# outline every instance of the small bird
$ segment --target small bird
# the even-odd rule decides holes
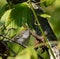
[[[30,35],[29,30],[26,30],[24,31],[21,33],[20,33],[14,37],[14,41],[15,41],[20,44],[24,44],[24,42],[28,39]],[[19,35],[21,34],[21,36]]]

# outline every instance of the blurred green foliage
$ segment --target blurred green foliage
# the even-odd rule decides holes
[[[0,8],[6,4],[7,3],[6,0],[0,0]]]
[[[21,4],[20,5],[15,6],[15,9],[12,10],[11,9],[5,12],[4,15],[2,16],[1,20],[3,20],[5,22],[5,25],[7,25],[7,28],[14,27],[14,28],[17,28],[17,30],[9,32],[11,33],[11,35],[8,33],[8,35],[10,35],[10,38],[20,31],[21,32],[22,29],[21,29],[22,27],[18,24],[19,22],[17,22],[17,19],[19,19],[21,15],[21,19],[22,19],[21,23],[20,24],[22,23],[22,21],[25,22],[27,21],[27,18],[28,20],[31,19],[31,16],[29,16],[30,15],[29,10],[27,10],[27,8],[23,8],[23,7],[26,7],[26,5],[25,6],[21,6]],[[51,2],[48,1],[49,3],[46,2],[44,4],[49,7],[45,7],[45,11],[46,13],[50,14],[51,18],[48,20],[55,34],[56,34],[57,38],[60,40],[59,38],[60,38],[60,28],[59,25],[60,25],[60,0],[57,0],[51,6],[52,0],[51,0]],[[17,53],[17,56],[16,57],[8,57],[8,59],[20,59],[21,58],[21,59],[37,59],[36,51],[33,48],[27,48],[27,49],[23,50],[25,48],[21,47],[21,46],[15,43],[8,43],[8,45],[10,48]],[[27,45],[30,47],[30,46],[34,46],[34,40],[32,41],[32,39],[36,39],[34,37],[31,36],[30,38],[30,41],[27,42],[28,44]],[[44,57],[44,59],[46,59],[50,57],[48,56],[46,51],[43,54],[40,54],[41,53],[41,49],[38,50],[37,53],[39,53],[41,56]],[[0,10],[2,6],[4,6],[6,4],[6,1],[5,0],[0,0]],[[30,23],[31,21],[28,21],[30,27]],[[10,52],[11,55],[13,55],[13,53],[12,52]],[[45,17],[48,17],[48,15],[45,15]],[[15,21],[11,21],[11,19],[15,20]],[[22,14],[22,12],[24,13],[25,12],[25,14]],[[27,16],[26,16],[26,12],[27,12]],[[22,11],[21,13],[20,10]],[[18,13],[20,12],[21,14]],[[8,23],[9,25],[6,24]],[[17,6],[19,6],[18,8]],[[19,7],[21,7],[21,9]],[[11,13],[11,11],[13,12]],[[23,17],[25,17],[24,19]],[[13,23],[13,26],[12,26]],[[16,14],[14,15],[14,14]],[[10,16],[12,16],[10,17]],[[24,16],[22,17],[22,16]],[[23,51],[21,52],[21,51]],[[49,5],[49,6],[48,5]],[[19,9],[19,10],[18,9]],[[25,10],[26,9],[26,10]],[[24,11],[24,12],[23,12]],[[27,11],[28,11],[28,12]],[[17,13],[16,13],[17,12]],[[44,15],[43,15],[44,16]],[[28,17],[27,17],[28,16]],[[7,21],[7,22],[6,22]],[[15,23],[16,22],[16,23]],[[17,24],[17,25],[16,24]],[[19,26],[20,26],[20,27]],[[20,27],[21,27],[21,28]]]
[[[59,41],[60,39],[60,0],[57,0],[53,3],[54,4],[46,8],[47,13],[51,15],[51,19],[49,19],[49,22],[52,28],[58,39]]]
[[[31,21],[29,21],[32,17],[30,16],[32,14],[30,13],[30,8],[27,5],[26,3],[19,4],[15,6],[14,9],[11,9],[4,12],[4,14],[2,15],[1,20],[0,20],[1,22],[0,23],[4,22],[4,24],[6,28],[6,30],[4,28],[5,32],[4,32],[4,36],[7,33],[7,35],[6,35],[7,37],[11,38],[13,37],[20,32],[21,33],[22,31],[24,31],[23,29],[26,29],[24,28],[25,23],[28,23],[30,25]],[[15,58],[15,59],[24,59],[25,58],[25,59],[37,59],[37,54],[36,51],[33,48],[28,48],[29,49],[23,50],[24,48],[21,46],[15,43],[9,43],[9,42],[7,43],[9,48],[9,52],[10,52],[10,57],[8,57],[8,59],[10,58],[10,59],[14,59]],[[26,41],[25,45],[27,45],[28,47],[30,47],[30,46],[34,46],[34,39],[35,39],[34,37],[30,36],[30,38],[28,38],[28,40]],[[14,56],[14,53],[16,53],[17,54],[16,57],[11,57],[11,56]],[[10,32],[9,29],[14,28],[15,30],[11,30]],[[12,51],[14,51],[12,52]],[[1,25],[1,24],[0,25]],[[3,24],[2,25],[3,25]],[[1,29],[0,30],[1,30]],[[26,44],[27,43],[27,44]],[[22,51],[23,50],[23,51]],[[22,51],[22,52],[21,52]],[[25,54],[26,53],[26,54]]]
[[[51,19],[49,20],[52,28],[53,28],[53,30],[55,33],[58,39],[60,40],[59,37],[60,39],[60,8],[57,8],[53,13],[51,16]]]
[[[37,59],[38,58],[36,52],[33,47],[28,47],[30,48],[27,48],[21,51],[21,53],[17,53],[19,54],[15,57],[8,57],[8,59]]]
[[[42,6],[42,8],[46,14],[50,15],[52,17],[48,18],[49,24],[50,22],[51,28],[52,28],[54,32],[57,37],[58,40],[60,40],[59,37],[60,39],[60,25],[59,27],[60,23],[60,0],[54,0],[56,1],[52,4],[46,7]],[[44,1],[46,1],[44,0],[42,0]],[[47,1],[49,0],[46,0]]]

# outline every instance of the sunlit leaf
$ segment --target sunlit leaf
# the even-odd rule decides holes
[[[2,7],[7,3],[6,0],[0,0],[0,9]]]
[[[18,55],[15,56],[17,57],[8,57],[8,59],[14,59],[12,58],[17,59],[38,59],[37,56],[37,54],[33,47],[28,47],[30,48],[27,48],[21,51],[19,51]]]
[[[27,48],[20,53],[19,56],[16,57],[16,59],[18,58],[23,59],[37,59],[37,54],[35,50],[32,48],[34,47],[30,48]]]
[[[7,10],[1,18],[1,21],[5,23],[5,26],[8,26],[10,23],[11,19],[10,18],[9,19],[11,10]]]
[[[8,4],[4,5],[0,10],[0,19],[1,17],[5,12],[5,10],[6,12],[9,8]]]
[[[47,14],[41,14],[40,16],[44,18],[51,18],[51,16]]]
[[[4,13],[4,15],[1,17],[1,21],[4,22],[8,32],[8,29],[11,29],[12,28],[16,29],[16,30],[13,30],[10,32],[10,34],[9,34],[10,36],[9,37],[12,37],[17,34],[18,31],[19,32],[21,27],[24,26],[27,23],[28,25],[31,28],[32,26],[31,26],[31,22],[32,22],[32,14],[30,8],[29,8],[27,3],[21,3],[21,4],[17,4],[17,5],[15,5],[15,7],[13,9],[8,10]],[[8,33],[9,33],[9,32]]]

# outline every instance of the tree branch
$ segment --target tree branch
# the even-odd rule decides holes
[[[24,45],[15,41],[10,38],[7,37],[2,34],[0,34],[0,36],[5,37],[3,38],[9,39],[4,42],[13,42],[18,44],[24,47],[24,48],[28,47]]]

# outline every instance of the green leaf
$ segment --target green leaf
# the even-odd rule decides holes
[[[21,26],[26,24],[26,23],[30,26],[31,26],[32,16],[32,14],[30,8],[29,8],[27,3],[25,2],[26,3],[21,3],[16,5],[12,10],[10,16],[11,19],[14,20],[14,21],[16,25],[21,27]]]
[[[4,22],[7,30],[6,32],[9,33],[8,30],[12,28],[17,29],[15,30],[10,31],[10,34],[7,35],[11,35],[8,37],[13,37],[14,36],[19,32],[21,27],[25,25],[27,23],[30,28],[32,28],[31,24],[32,20],[32,14],[30,9],[27,3],[25,2],[26,3],[22,3],[15,5],[15,7],[13,9],[7,10],[1,18],[1,21]]]
[[[0,9],[2,7],[7,3],[6,0],[0,0]]]
[[[17,59],[17,58],[24,59],[37,59],[37,54],[33,47],[28,47],[30,48],[27,48],[24,50],[19,54],[18,55],[16,58]]]
[[[30,48],[27,48],[21,51],[19,51],[18,55],[15,56],[17,57],[8,57],[8,59],[38,59],[37,56],[37,54],[33,47],[28,47]]]
[[[5,10],[6,12],[9,8],[8,4],[4,5],[0,10],[0,19],[2,16],[5,12]]]
[[[38,48],[37,52],[39,56],[41,56],[43,59],[50,59],[50,57],[48,53],[46,50],[43,52],[42,48]],[[43,53],[42,53],[43,52]]]
[[[57,8],[53,13],[50,20],[49,19],[49,23],[50,23],[52,28],[58,39],[60,39],[60,8]]]
[[[51,16],[47,14],[40,14],[41,17],[46,18],[51,18]]]
[[[10,38],[14,37],[17,33],[20,32],[20,28],[22,30],[24,27],[20,27],[15,24],[14,20],[13,20],[10,18],[10,14],[12,10],[10,9],[10,10],[8,10],[4,13],[4,15],[1,17],[1,22],[4,22],[6,28],[6,31],[5,32],[7,32],[7,35]],[[11,28],[14,28],[15,30],[12,29]],[[19,23],[19,24],[21,24]],[[11,29],[11,30],[10,29]],[[10,31],[9,30],[10,30]],[[9,31],[9,32],[8,32]]]
[[[5,23],[5,26],[8,26],[11,22],[9,21],[11,21],[10,16],[10,14],[11,10],[7,10],[3,15],[1,18],[1,21]]]
[[[16,43],[12,42],[7,42],[7,46],[9,47],[10,57],[13,57],[16,52],[16,54],[17,56],[20,52],[21,54],[21,51],[25,48],[20,45]]]

